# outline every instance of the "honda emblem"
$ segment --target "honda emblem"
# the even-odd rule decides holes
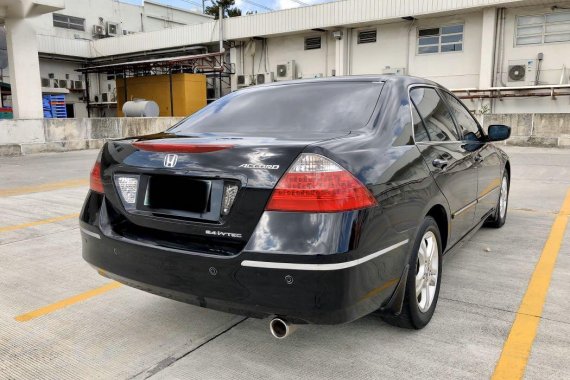
[[[164,166],[170,168],[172,168],[176,166],[178,158],[178,155],[174,154],[167,154],[164,159]]]

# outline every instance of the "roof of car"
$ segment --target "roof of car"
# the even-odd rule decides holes
[[[437,83],[423,78],[411,76],[390,74],[388,75],[357,75],[320,78],[313,78],[293,80],[273,82],[261,85],[255,86],[256,87],[278,86],[292,84],[312,83],[335,82],[357,81],[360,82],[392,82],[396,83],[399,82],[409,84],[427,84],[440,86]]]

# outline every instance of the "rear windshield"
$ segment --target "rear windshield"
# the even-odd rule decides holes
[[[169,132],[184,134],[190,134],[194,132],[280,132],[284,131],[297,132],[308,131],[312,132],[349,131],[363,128],[369,121],[375,108],[382,86],[379,82],[330,82],[328,83],[308,83],[249,88],[229,94],[212,103],[175,126]]]

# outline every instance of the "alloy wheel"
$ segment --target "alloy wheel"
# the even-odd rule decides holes
[[[508,197],[508,185],[506,176],[504,176],[502,180],[500,197],[499,204],[499,214],[501,219],[504,219],[506,214]]]
[[[417,257],[416,276],[416,297],[418,306],[421,312],[427,312],[433,303],[437,286],[439,263],[438,244],[435,234],[431,231],[427,231],[422,238]]]

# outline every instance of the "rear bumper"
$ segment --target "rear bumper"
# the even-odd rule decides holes
[[[400,279],[409,246],[407,238],[362,258],[353,258],[351,253],[322,256],[297,256],[243,252],[233,257],[219,257],[157,247],[119,238],[105,236],[97,227],[81,221],[84,259],[99,270],[101,274],[130,286],[172,299],[217,310],[259,318],[276,315],[289,319],[292,323],[337,324],[351,321],[375,311],[389,300]]]

